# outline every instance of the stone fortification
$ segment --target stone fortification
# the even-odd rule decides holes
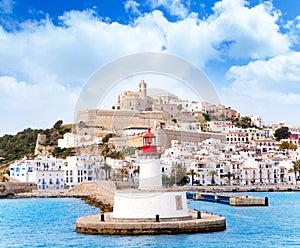
[[[3,198],[6,197],[14,195],[18,193],[29,192],[30,192],[33,190],[37,189],[37,185],[34,183],[20,183],[6,182],[4,183],[0,183],[0,198],[3,197]]]
[[[195,132],[183,131],[167,129],[158,129],[155,133],[157,137],[158,143],[159,146],[163,146],[170,147],[171,145],[171,141],[173,140],[177,140],[180,142],[191,142],[198,143],[204,141],[204,140],[212,138],[221,140],[221,142],[225,142],[226,138],[224,134],[217,133],[201,132]]]
[[[164,121],[164,113],[161,111],[141,111],[123,110],[98,110],[93,111],[93,115],[88,113],[92,110],[88,110],[86,111],[79,111],[76,123],[85,123],[81,125],[77,125],[76,132],[79,134],[88,134],[93,135],[96,127],[100,126],[107,130],[115,132],[119,135],[121,134],[124,128],[131,126],[143,126],[147,127],[149,126],[154,126],[159,121]]]

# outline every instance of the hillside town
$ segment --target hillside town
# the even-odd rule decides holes
[[[137,91],[126,91],[119,95],[117,101],[110,110],[91,109],[79,111],[73,132],[65,133],[62,139],[58,139],[57,148],[62,149],[73,149],[73,153],[63,158],[52,153],[53,148],[44,146],[45,136],[38,135],[35,152],[35,156],[15,161],[10,166],[10,177],[21,182],[33,182],[37,184],[38,189],[45,190],[71,188],[83,182],[90,181],[116,180],[127,181],[133,186],[138,184],[139,162],[138,152],[142,144],[142,139],[149,127],[155,135],[161,154],[161,167],[163,175],[163,185],[167,187],[173,185],[196,185],[200,186],[215,185],[274,185],[291,184],[296,185],[300,178],[300,154],[299,141],[300,127],[287,127],[284,121],[276,123],[264,123],[261,117],[256,115],[248,116],[242,116],[234,109],[218,104],[214,104],[200,101],[182,100],[170,93],[163,92],[150,97],[147,93],[147,85],[143,80],[139,82]]]

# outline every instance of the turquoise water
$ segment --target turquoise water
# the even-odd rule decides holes
[[[227,229],[221,232],[202,234],[183,235],[129,236],[103,236],[78,234],[75,230],[75,221],[79,216],[94,214],[99,212],[99,210],[86,204],[79,199],[4,199],[0,199],[0,247],[227,247],[300,247],[300,193],[295,192],[281,193],[247,193],[250,195],[268,197],[270,203],[269,207],[236,207],[215,203],[195,201],[189,204],[191,208],[200,209],[206,212],[212,212],[226,217],[227,221]]]

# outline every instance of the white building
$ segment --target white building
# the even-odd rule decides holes
[[[62,148],[66,148],[79,147],[87,146],[95,144],[98,144],[102,142],[102,138],[93,137],[90,135],[81,135],[69,133],[65,133],[63,139],[58,139],[58,147]]]
[[[35,170],[29,173],[28,174],[28,181],[31,182],[35,182],[37,185],[38,189],[43,190],[54,190],[63,189],[64,187],[64,171],[62,170]]]
[[[32,182],[37,184],[39,189],[60,189],[64,187],[64,173],[62,169],[65,165],[65,161],[61,159],[57,159],[52,157],[44,157],[38,156],[36,159],[30,160],[25,158],[19,161],[17,161],[10,166],[10,176],[13,178],[22,182]]]
[[[67,163],[66,165],[63,169],[65,173],[65,185],[69,187],[73,187],[78,184],[85,181],[96,181],[105,180],[105,171],[101,168],[104,164],[104,160],[103,156],[94,156],[85,155],[81,156],[75,156],[67,157]]]

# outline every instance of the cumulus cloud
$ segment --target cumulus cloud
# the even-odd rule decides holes
[[[71,83],[85,80],[98,67],[115,58],[132,53],[146,51],[165,51],[182,56],[202,67],[210,60],[220,59],[225,57],[246,58],[252,57],[257,58],[271,57],[289,50],[289,42],[286,36],[279,33],[276,18],[265,9],[262,4],[250,9],[241,4],[231,8],[233,0],[224,0],[214,6],[215,14],[206,20],[199,20],[196,14],[191,14],[183,20],[175,22],[168,21],[161,11],[154,11],[139,17],[130,24],[126,25],[115,22],[109,23],[94,15],[93,11],[80,12],[76,11],[67,12],[60,18],[61,26],[55,26],[48,18],[39,23],[33,22],[27,22],[22,25],[21,32],[9,33],[0,28],[0,53],[1,57],[0,66],[1,73],[16,73],[26,75],[29,81],[33,81],[34,83],[55,81],[61,83]]]
[[[291,20],[290,19],[284,27],[285,28],[288,30],[288,33],[291,41],[295,44],[300,44],[300,15],[295,18],[296,19]]]
[[[2,76],[0,79],[0,111],[1,115],[0,134],[11,133],[22,130],[23,128],[30,127],[32,128],[49,127],[49,123],[55,123],[58,118],[70,123],[73,121],[73,111],[78,95],[80,89],[72,89],[56,84],[29,84],[24,81],[17,81],[14,77]]]
[[[214,15],[210,16],[208,20],[210,24],[210,33],[215,34],[216,41],[213,41],[216,48],[221,52],[223,56],[228,56],[232,58],[247,58],[258,59],[271,57],[279,54],[288,52],[291,45],[287,35],[280,33],[280,28],[277,22],[280,15],[279,11],[274,9],[270,2],[262,3],[251,8],[247,6],[247,2],[242,0],[222,0],[224,1],[217,2],[214,7]]]
[[[159,7],[164,7],[171,15],[176,16],[182,19],[186,17],[189,13],[189,9],[190,1],[174,0],[149,0],[150,6],[154,9],[158,8]]]
[[[252,62],[245,66],[233,66],[229,71],[227,75],[228,79],[233,79],[232,88],[237,91],[243,94],[249,94],[254,97],[261,97],[265,98],[266,92],[281,92],[286,93],[286,91],[291,91],[300,92],[300,52],[294,52],[287,54],[283,55],[279,55],[271,59],[264,61],[265,60],[260,60]]]
[[[134,14],[140,15],[141,13],[138,8],[139,8],[140,4],[133,0],[127,0],[124,5],[124,7],[127,13],[128,12],[132,12]]]
[[[65,115],[70,114],[74,90],[80,87],[96,69],[119,57],[139,52],[152,51],[163,51],[183,57],[203,69],[211,61],[226,61],[231,59],[247,61],[253,59],[258,60],[243,67],[232,67],[228,75],[233,82],[231,90],[235,92],[241,91],[247,93],[247,86],[243,81],[245,76],[248,85],[253,85],[252,89],[260,89],[263,77],[270,79],[272,74],[275,79],[268,84],[285,89],[284,93],[296,102],[298,92],[286,87],[277,80],[275,74],[283,77],[278,67],[287,73],[287,68],[283,68],[284,64],[295,62],[295,70],[289,69],[289,83],[296,86],[296,82],[292,78],[297,76],[298,65],[295,61],[297,56],[291,52],[292,40],[288,34],[281,33],[278,23],[280,12],[273,8],[272,4],[265,2],[250,8],[244,0],[225,0],[217,2],[213,9],[213,14],[204,19],[200,19],[196,13],[189,13],[189,2],[162,0],[149,0],[154,9],[160,6],[168,8],[169,14],[181,17],[175,22],[168,20],[162,11],[154,10],[148,13],[142,13],[128,24],[108,21],[97,15],[92,10],[67,12],[59,18],[59,25],[54,25],[49,17],[39,22],[35,21],[27,21],[21,24],[17,32],[9,32],[0,27],[0,76],[8,76],[1,78],[1,88],[7,87],[8,82],[14,87],[18,87],[14,94],[1,95],[1,100],[10,102],[11,107],[14,101],[27,98],[31,100],[31,91],[41,95],[52,95],[57,92],[60,101],[64,101],[62,95],[66,94],[67,104],[70,108],[65,108]],[[137,2],[133,0],[127,0],[124,6],[129,11],[141,11]],[[49,108],[57,109],[57,105],[52,106],[50,100],[46,102],[40,99]],[[288,27],[291,31],[296,22],[291,22]],[[263,72],[261,68],[270,68]],[[40,111],[36,107],[33,111]]]
[[[268,60],[260,60],[252,62],[245,66],[233,66],[227,74],[227,78],[233,80],[231,86],[224,91],[231,96],[234,95],[239,98],[238,103],[245,108],[244,110],[249,113],[252,108],[252,113],[256,110],[262,112],[268,119],[277,114],[286,116],[291,121],[289,122],[297,123],[298,117],[295,113],[299,112],[300,98],[300,77],[299,73],[300,69],[300,52],[292,52],[284,55],[280,55]]]

